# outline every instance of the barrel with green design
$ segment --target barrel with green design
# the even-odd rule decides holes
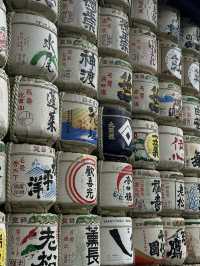
[[[100,223],[100,217],[93,215],[64,215],[60,220],[60,225],[59,236],[60,234],[59,243],[60,254],[59,259],[59,265],[66,266],[76,266],[80,265],[85,266],[91,265],[96,266],[102,265],[100,263],[100,234],[99,236],[100,231],[99,227]]]
[[[17,265],[29,266],[32,265],[46,265],[58,265],[58,217],[53,214],[9,214],[7,217],[8,235],[7,233],[8,241],[8,249],[7,264],[8,266]]]

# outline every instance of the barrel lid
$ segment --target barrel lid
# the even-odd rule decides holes
[[[133,131],[136,128],[142,128],[149,129],[158,130],[158,124],[156,122],[145,120],[137,119],[133,119]]]
[[[160,134],[174,134],[178,135],[183,136],[183,130],[181,128],[170,126],[160,126],[158,127],[159,133]]]
[[[146,81],[150,82],[155,83],[154,85],[158,86],[158,78],[155,76],[149,74],[141,73],[134,73],[133,76],[133,82],[138,82],[142,81],[140,82]]]
[[[26,77],[22,77],[20,81],[20,86],[30,86],[39,87],[43,87],[47,89],[52,89],[58,93],[58,89],[53,83],[40,79],[30,78]]]
[[[161,178],[175,178],[179,179],[183,178],[183,174],[181,172],[169,171],[160,171],[160,174]]]
[[[133,174],[134,178],[139,177],[141,177],[145,179],[147,176],[147,178],[149,177],[160,178],[160,174],[159,172],[155,170],[139,169],[134,169]]]
[[[183,102],[187,103],[191,103],[189,102],[199,104],[200,103],[198,98],[196,97],[183,95],[182,98]]]
[[[4,142],[0,141],[0,152],[2,152],[0,153],[5,152],[5,146]]]
[[[119,8],[119,7],[112,5],[114,6],[101,7],[99,8],[100,12],[100,16],[115,16],[120,18],[121,20],[122,18],[128,21],[128,15],[124,12],[123,8]],[[116,24],[115,26],[117,26]]]
[[[116,116],[114,115],[118,116],[125,117],[129,119],[131,119],[131,113],[127,111],[124,107],[118,106],[108,105],[104,105],[103,110],[103,116]]]
[[[68,226],[75,225],[86,225],[96,223],[94,224],[99,223],[100,223],[100,217],[96,215],[63,215],[62,218],[62,224],[65,225],[70,225]]]
[[[181,87],[174,82],[161,81],[160,83],[159,81],[159,90],[165,89],[170,90],[176,91],[180,93],[181,93]]]
[[[98,50],[97,46],[90,42],[86,39],[81,36],[75,35],[71,36],[59,37],[58,40],[58,46],[59,48],[66,47],[77,49],[86,49],[94,53],[96,54],[94,55],[98,55]]]
[[[184,135],[184,141],[185,143],[189,143],[200,144],[200,137],[187,135]]]
[[[57,35],[57,29],[56,25],[44,17],[37,15],[28,13],[24,13],[18,12],[20,13],[14,13],[14,14],[11,21],[12,25],[18,24],[33,25],[44,28],[48,30],[49,30],[56,35]]]
[[[194,224],[199,225],[200,225],[200,219],[185,219],[185,223],[186,227],[188,225],[196,225]]]
[[[96,100],[86,96],[82,95],[67,93],[65,93],[61,92],[62,95],[64,95],[63,101],[65,102],[69,102],[85,104],[85,105],[92,106],[98,108],[98,101],[96,101]]]
[[[130,174],[128,175],[132,175],[132,170],[133,172],[132,166],[131,164],[119,162],[105,161],[99,161],[99,166],[100,164],[99,171],[102,173],[110,172],[111,173],[115,173],[124,172]]]
[[[59,160],[64,162],[71,161],[69,162],[80,160],[84,158],[91,159],[96,161],[97,159],[97,157],[92,155],[78,153],[68,152],[60,152],[58,153],[59,155]]]
[[[55,155],[55,149],[52,148],[47,146],[34,145],[30,144],[13,144],[12,142],[11,147],[11,154],[21,154],[25,155],[28,154],[32,154],[40,156],[49,156],[54,157]]]
[[[114,227],[117,226],[115,227],[131,226],[132,228],[132,219],[128,217],[101,217],[100,224],[101,227]]]
[[[133,228],[139,226],[143,225],[144,226],[148,226],[148,225],[152,226],[161,225],[163,224],[161,218],[157,217],[158,218],[133,218]]]
[[[185,224],[184,219],[180,217],[164,217],[162,218],[163,226],[165,227],[172,226],[176,227],[174,226],[184,226]]]
[[[131,38],[135,39],[138,37],[136,36],[140,36],[142,37],[146,36],[150,37],[154,39],[158,39],[157,38],[156,34],[151,31],[149,27],[140,26],[135,24],[133,28],[132,26],[130,29],[130,38],[133,39]]]
[[[24,225],[31,224],[29,225],[36,224],[41,224],[39,225],[44,226],[47,224],[57,224],[58,222],[58,217],[57,215],[48,213],[49,214],[8,214],[7,217],[7,221],[9,225]]]
[[[99,63],[99,67],[112,66],[119,66],[123,68],[124,67],[130,68],[130,71],[132,71],[132,67],[130,63],[124,60],[118,58],[108,57],[101,57]]]

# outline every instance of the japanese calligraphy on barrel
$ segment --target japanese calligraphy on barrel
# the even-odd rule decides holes
[[[177,44],[169,40],[161,39],[159,42],[159,59],[160,57],[159,64],[159,73],[161,77],[167,79],[171,81],[174,80],[180,83],[181,81],[182,73],[181,69],[182,59],[182,54],[181,50]]]
[[[8,38],[7,23],[6,12],[6,8],[3,2],[3,0],[0,0],[0,34],[1,38],[0,47],[0,67],[4,67],[6,64],[8,57]]]
[[[177,218],[168,217],[164,217],[166,218],[162,218],[163,226],[164,226],[165,244],[165,258],[163,263],[161,264],[166,265],[182,265],[186,258],[186,244],[185,227],[185,223],[183,218],[175,217]]]
[[[58,88],[51,83],[43,80],[38,79],[26,78],[22,78],[16,77],[12,89],[12,99],[11,122],[11,139],[14,141],[22,141],[32,143],[47,144],[52,145],[56,141],[59,136],[59,103]]]
[[[186,176],[184,177],[185,193],[185,206],[184,217],[198,216],[200,213],[200,179],[195,174],[192,176]]]
[[[162,204],[162,210],[161,215],[166,216],[178,216],[182,214],[185,209],[185,190],[183,174],[179,172],[169,171],[160,171],[161,179],[161,184]]]
[[[159,6],[158,15],[158,22],[159,34],[167,39],[170,39],[176,42],[178,42],[180,38],[180,14],[178,10],[174,8],[168,6],[162,5]]]
[[[131,19],[136,22],[142,23],[150,26],[155,30],[157,27],[157,21],[158,9],[157,4],[158,6],[157,0],[137,0],[133,1],[131,9]]]
[[[9,124],[9,99],[10,101],[9,93],[10,87],[9,89],[9,84],[8,77],[6,74],[3,69],[0,69],[0,108],[0,139],[3,139],[7,133]]]
[[[200,87],[200,79],[199,74],[200,76],[199,63],[198,58],[197,58],[193,55],[188,55],[184,54],[183,56],[182,67],[183,67],[182,72],[182,83],[183,91],[186,95],[186,93],[189,95],[197,96],[199,95]]]
[[[192,133],[199,134],[200,132],[200,106],[199,99],[195,97],[183,95],[183,109],[182,114],[181,127],[184,131]]]
[[[66,33],[67,32],[75,32],[88,35],[93,41],[97,41],[98,16],[98,1],[96,0],[91,0],[87,1],[83,0],[70,0],[72,1],[65,0],[61,0],[59,4],[59,11],[58,24],[60,32]]]
[[[182,30],[182,36],[181,40],[182,46],[184,52],[190,52],[194,53],[198,55],[200,51],[200,31],[199,27],[190,21],[185,21],[187,20],[183,21]]]
[[[133,65],[136,72],[142,72],[152,74],[156,74],[158,69],[157,70],[158,64],[158,49],[156,33],[155,35],[149,28],[149,27],[139,25],[135,25],[134,27],[130,29],[130,54],[129,59],[132,65]]]
[[[58,39],[59,57],[59,74],[57,82],[60,87],[67,92],[71,91],[72,93],[81,91],[85,92],[89,96],[95,96],[97,92],[98,72],[98,51],[96,46],[82,37],[73,35],[73,37],[61,37]]]
[[[144,169],[155,169],[159,162],[160,155],[159,154],[159,145],[158,130],[158,126],[156,122],[150,121],[145,120],[133,119],[133,123],[132,127],[133,133],[133,138],[134,152],[132,158],[131,158],[133,162],[134,166],[134,167]]]
[[[127,14],[124,12],[122,8],[117,7],[113,6],[109,7],[105,6],[107,7],[101,7],[100,10],[99,24],[98,45],[100,54],[108,55],[116,57],[125,58],[127,58],[129,54],[129,22]]]
[[[184,172],[188,174],[186,175],[193,175],[193,173],[195,173],[199,174],[200,172],[200,138],[195,136],[184,135],[184,143],[185,155]]]
[[[61,219],[60,226],[59,248],[60,250],[59,265],[68,266],[75,266],[79,265],[86,266],[91,265],[95,266],[99,266],[101,262],[100,253],[100,217],[93,215],[63,215]]]
[[[127,217],[101,217],[100,228],[100,235],[101,257],[101,266],[108,265],[133,265],[134,259],[132,244],[132,222],[131,218]]]
[[[132,106],[132,110],[135,118],[142,118],[151,119],[158,116],[159,112],[159,89],[158,78],[155,76],[143,73],[134,73],[133,76],[133,85]]]
[[[18,11],[21,10],[28,12],[32,12],[39,13],[43,16],[54,22],[57,20],[58,10],[58,1],[60,0],[6,0],[7,3],[14,9]]]
[[[133,245],[135,252],[135,261],[136,265],[146,265],[157,264],[162,263],[164,257],[165,251],[165,244],[163,228],[162,222],[160,218],[133,218]]]
[[[183,137],[183,133],[182,129],[176,127],[168,126],[159,126],[159,130],[160,156],[160,162],[158,166],[159,169],[166,170],[174,170],[176,171],[182,169],[184,165],[184,148]]]
[[[130,64],[126,61],[119,59],[118,59],[111,57],[103,57],[100,59],[99,72],[99,78],[98,99],[102,102],[108,102],[123,105],[130,109],[131,107],[132,85],[132,68]]]
[[[132,165],[125,163],[117,162],[103,161],[99,161],[98,167],[99,171],[99,190],[98,188],[99,193],[99,197],[98,206],[101,210],[108,210],[110,215],[113,211],[126,210],[132,206],[133,202],[133,180]]]
[[[60,93],[61,111],[61,133],[60,142],[63,149],[67,151],[76,152],[90,153],[96,149],[98,134],[97,136],[98,116],[98,102],[91,98],[85,96],[74,94]]]
[[[58,265],[58,217],[53,214],[9,214],[7,217],[7,229],[8,227],[7,236],[8,236],[7,263],[8,266],[17,265],[29,266],[32,265],[44,264],[49,265],[49,264]]]
[[[6,175],[6,165],[7,161],[5,148],[5,144],[1,141],[0,142],[0,205],[4,204],[5,202],[5,191]]]
[[[132,135],[132,127],[131,114],[123,108],[118,106],[108,105],[103,106],[105,107],[100,107],[99,114],[99,136],[98,147],[100,159],[108,158],[108,160],[113,160],[113,161],[121,159],[126,159],[132,155],[133,148]]]
[[[176,84],[177,83],[171,82],[165,82],[163,81],[159,83],[159,101],[160,105],[159,120],[162,125],[164,124],[171,125],[176,125],[182,117],[182,94],[181,87]]]
[[[153,215],[159,213],[162,209],[161,187],[160,175],[158,171],[153,170],[135,169],[133,172],[133,207],[131,211],[132,212],[134,216]]]
[[[10,209],[14,212],[29,212],[33,211],[38,212],[44,212],[48,211],[51,206],[55,203],[56,199],[56,186],[55,163],[55,149],[45,146],[34,145],[26,144],[12,144],[12,142],[9,146],[8,156],[8,160],[7,203],[7,209],[10,210]]]
[[[57,155],[57,176],[60,176],[57,180],[57,189],[56,210],[63,213],[71,213],[86,212],[86,213],[96,205],[97,191],[97,158],[94,156],[84,154],[67,152],[59,152]]]
[[[192,263],[193,266],[194,264],[195,263],[200,263],[199,247],[200,243],[200,219],[185,219],[185,224],[186,238],[187,256],[185,261],[187,264]]]
[[[21,13],[14,13],[11,17],[10,47],[9,51],[8,66],[8,70],[9,74],[14,75],[21,75],[29,77],[40,78],[49,81],[54,81],[57,79],[58,71],[57,39],[57,29],[55,25],[51,22],[45,18],[37,15]]]

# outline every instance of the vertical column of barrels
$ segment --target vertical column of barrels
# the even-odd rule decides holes
[[[5,209],[7,213],[7,237],[8,241],[7,250],[7,265],[17,265],[58,264],[58,217],[53,214],[47,213],[56,201],[56,183],[55,150],[53,147],[59,136],[59,105],[58,88],[53,84],[56,80],[58,75],[57,27],[55,25],[57,18],[58,1],[22,1],[8,0],[6,3],[9,13],[7,14],[8,28],[8,59],[6,69],[9,75],[10,91],[10,122],[9,133],[7,137],[7,167],[6,190],[6,200]]]

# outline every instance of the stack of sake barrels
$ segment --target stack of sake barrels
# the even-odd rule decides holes
[[[99,72],[98,99],[100,103],[99,114],[99,130],[98,153],[99,157],[98,168],[98,202],[97,211],[101,218],[100,236],[101,256],[101,265],[134,265],[134,258],[132,242],[132,219],[126,216],[128,209],[132,208],[133,202],[133,180],[132,165],[128,162],[133,150],[132,135],[131,103],[132,97],[132,65],[128,62],[129,54],[129,14],[130,8],[129,1],[126,0],[116,1],[105,0],[100,2],[98,46],[99,50]]]
[[[8,41],[9,53],[6,67],[10,82],[10,121],[9,133],[7,137],[6,198],[5,208],[7,215],[7,265],[28,265],[47,264],[58,265],[58,216],[47,212],[56,201],[56,180],[55,163],[56,155],[53,147],[59,136],[59,100],[58,89],[53,83],[57,80],[58,72],[57,29],[54,23],[57,21],[57,10],[58,6],[57,1],[22,1],[6,0],[8,15],[7,13]],[[2,265],[6,264],[2,259]]]

